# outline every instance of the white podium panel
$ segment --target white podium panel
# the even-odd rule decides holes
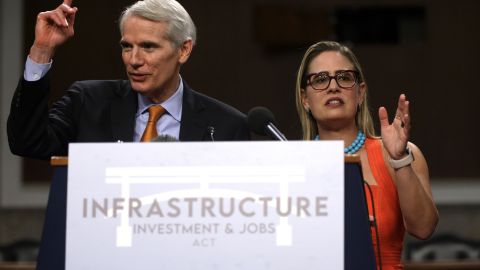
[[[300,142],[227,142],[187,143],[183,142],[141,143],[71,144],[69,152],[66,259],[66,270],[105,269],[170,269],[174,270],[199,269],[344,269],[344,180],[343,141],[322,141]]]

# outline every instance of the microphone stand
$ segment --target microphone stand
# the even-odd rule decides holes
[[[270,134],[274,136],[274,137],[280,141],[287,141],[286,137],[272,124],[270,123],[266,125],[266,127]]]

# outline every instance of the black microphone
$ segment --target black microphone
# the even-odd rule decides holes
[[[286,137],[276,128],[275,124],[275,119],[273,113],[268,109],[264,107],[259,106],[251,109],[248,113],[247,119],[250,129],[254,132],[260,135],[269,135],[275,139],[282,141],[287,141]]]
[[[162,134],[157,137],[151,140],[150,142],[177,142],[178,140],[178,139],[172,136],[164,134]]]

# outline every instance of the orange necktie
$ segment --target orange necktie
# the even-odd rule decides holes
[[[159,119],[166,111],[162,106],[158,105],[154,105],[148,108],[149,115],[149,118],[145,129],[141,139],[141,142],[148,142],[157,137],[158,135],[156,127],[156,124]]]

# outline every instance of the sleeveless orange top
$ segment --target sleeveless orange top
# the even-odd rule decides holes
[[[380,251],[383,270],[403,269],[401,262],[401,257],[403,245],[403,241],[405,230],[396,187],[390,174],[387,166],[383,157],[382,147],[380,139],[372,139],[368,138],[365,142],[365,147],[368,157],[369,166],[378,185],[370,185],[373,197],[373,202],[378,228],[378,235],[380,243]],[[377,266],[379,262],[378,258],[377,235],[373,225],[371,231],[375,255],[377,258]],[[369,188],[365,188],[367,202],[369,215],[373,217],[372,205]]]

